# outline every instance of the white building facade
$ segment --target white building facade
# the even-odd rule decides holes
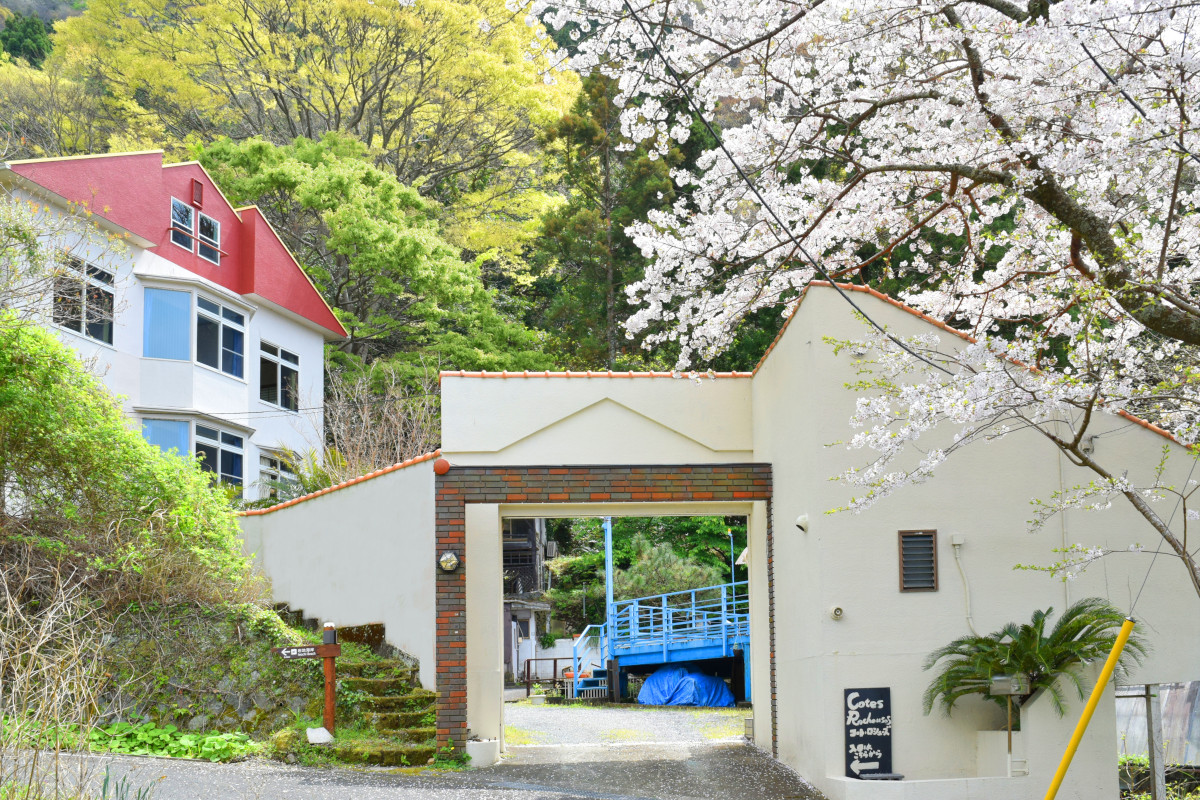
[[[99,236],[79,238],[56,233],[58,245],[69,252],[65,273],[55,279],[45,322],[96,371],[149,441],[165,450],[200,456],[202,466],[252,500],[269,496],[281,475],[280,453],[320,450],[323,439],[323,360],[325,343],[345,337],[342,326],[256,207],[232,208],[199,163],[164,165],[159,152],[12,162],[0,166],[0,182],[16,198],[29,200],[94,226]]]
[[[922,695],[933,675],[923,668],[928,653],[973,630],[986,634],[1052,606],[1056,614],[1083,597],[1100,597],[1133,614],[1152,651],[1121,683],[1160,684],[1200,680],[1200,626],[1194,590],[1177,559],[1153,556],[1154,534],[1133,510],[1118,503],[1102,513],[1072,509],[1035,533],[1029,532],[1030,504],[1091,478],[1028,430],[964,450],[927,482],[899,492],[860,514],[826,512],[846,503],[852,490],[829,479],[863,462],[864,454],[846,448],[857,392],[846,387],[861,378],[853,356],[826,341],[862,338],[864,325],[833,289],[814,285],[756,371],[691,380],[646,373],[443,373],[442,450],[272,509],[250,512],[241,520],[246,545],[272,579],[280,600],[343,625],[385,621],[390,641],[421,659],[421,681],[438,691],[439,743],[504,736],[503,530],[506,520],[592,516],[734,515],[747,517],[754,741],[814,783],[830,800],[1008,798],[1031,800],[1044,797],[1084,704],[1067,687],[1065,716],[1042,694],[1025,704],[1009,756],[1004,708],[981,697],[965,697],[950,716],[923,713]],[[1167,452],[1163,483],[1183,487],[1192,476],[1196,457],[1138,419],[1105,415],[1094,422],[1097,458],[1121,468],[1137,486],[1151,482]],[[1058,797],[1077,800],[1118,796],[1115,680],[1109,684]],[[887,749],[898,780],[862,779],[880,764],[861,750],[851,723],[860,700],[885,696]],[[865,311],[900,337],[939,332],[952,347],[956,339],[916,312],[860,287],[846,287]],[[1013,565],[1055,562],[1054,549],[1076,544],[1116,552],[1068,584]],[[1100,666],[1080,668],[1089,689]],[[448,571],[437,560],[448,551],[458,558]]]

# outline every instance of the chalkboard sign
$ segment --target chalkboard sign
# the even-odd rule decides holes
[[[892,716],[890,698],[890,688],[844,689],[845,739],[846,745],[845,776],[858,779],[867,774],[892,772]]]

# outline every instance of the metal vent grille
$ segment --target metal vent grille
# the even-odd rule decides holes
[[[900,591],[937,591],[937,566],[936,531],[900,531],[899,536],[900,558]]]

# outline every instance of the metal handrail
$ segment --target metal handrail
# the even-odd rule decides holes
[[[572,680],[574,688],[578,691],[581,678],[580,659],[581,653],[595,649],[598,650],[602,660],[607,649],[607,625],[603,623],[590,625],[573,641],[572,656]],[[594,639],[597,645],[594,647],[589,644]],[[594,628],[596,633],[591,633]]]
[[[749,601],[747,580],[614,602],[607,623],[589,625],[573,643],[572,665],[575,688],[579,690],[581,654],[596,649],[603,664],[616,653],[636,648],[661,647],[665,661],[671,648],[699,641],[721,639],[723,649],[728,648],[730,639],[749,637]]]

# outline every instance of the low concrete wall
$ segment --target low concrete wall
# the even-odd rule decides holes
[[[240,517],[244,546],[272,582],[274,599],[326,621],[345,626],[383,622],[389,643],[420,660],[420,681],[429,690],[435,687],[435,619],[434,480],[431,461],[424,461],[269,513]]]

